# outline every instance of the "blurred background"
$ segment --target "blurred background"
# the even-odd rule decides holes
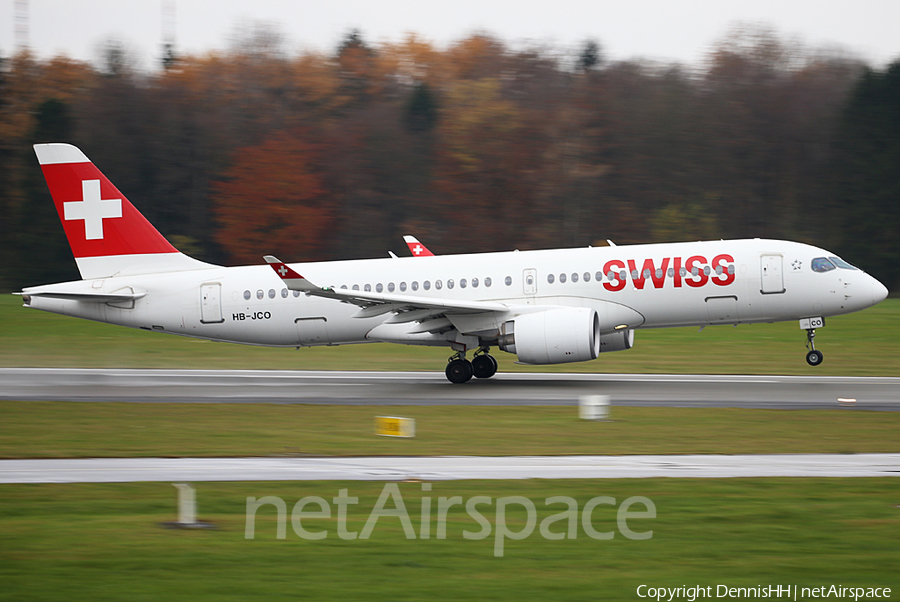
[[[79,146],[178,249],[203,260],[230,265],[259,262],[269,252],[289,261],[382,257],[403,247],[402,234],[413,234],[439,254],[554,247],[746,237],[785,238],[824,246],[868,271],[896,292],[900,279],[900,61],[874,60],[850,48],[828,43],[808,43],[768,22],[736,22],[721,30],[693,62],[661,58],[628,58],[609,52],[602,37],[585,34],[577,41],[509,39],[485,30],[449,30],[440,42],[416,33],[369,37],[364,19],[348,19],[346,28],[329,21],[332,42],[321,47],[298,44],[279,20],[240,19],[217,48],[200,49],[180,44],[180,2],[153,2],[147,29],[158,41],[149,49],[106,33],[106,24],[83,36],[94,44],[89,58],[35,47],[33,25],[54,3],[6,0],[0,63],[0,291],[79,277],[31,147],[32,143],[66,141]],[[883,16],[866,15],[875,28]]]

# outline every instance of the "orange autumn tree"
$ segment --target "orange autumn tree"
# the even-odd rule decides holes
[[[215,239],[233,262],[245,264],[261,263],[263,254],[274,254],[287,261],[319,259],[328,245],[334,215],[324,182],[318,169],[317,148],[304,140],[302,135],[295,132],[276,134],[257,145],[236,150],[232,166],[225,172],[223,181],[213,183],[211,199],[218,224]]]

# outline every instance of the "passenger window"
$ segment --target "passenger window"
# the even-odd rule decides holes
[[[552,274],[548,274],[547,279],[548,283],[553,284],[555,280],[555,278],[554,274],[550,273]]]
[[[377,293],[381,293],[383,290],[383,286],[381,283],[377,283],[379,284],[376,284],[376,291]]]
[[[355,291],[359,291],[360,289],[358,284],[354,284],[352,287],[352,290]]]
[[[453,289],[455,285],[454,280],[452,279],[448,279],[447,285],[448,289]]]
[[[411,288],[413,291],[417,291],[419,287],[419,283],[417,281],[413,281],[411,284]]]
[[[293,295],[296,299],[297,298],[300,296],[300,291],[295,290],[294,292],[293,290]]]
[[[370,284],[365,284],[364,287],[364,291],[367,292],[371,292],[372,289]]]
[[[565,273],[561,273],[559,276],[559,279],[560,283],[565,283],[567,278]]]
[[[473,278],[472,281],[472,286],[473,288],[477,288],[479,286],[479,282],[478,278]]]
[[[505,285],[507,286],[511,286],[512,282],[512,278],[510,276],[506,276],[508,277],[505,277]]]
[[[830,271],[836,269],[836,267],[830,260],[823,257],[818,258],[814,258],[811,263],[811,267],[814,272],[825,272]]]
[[[251,296],[251,292],[249,290],[245,290],[243,294],[243,298],[246,300],[250,300]]]
[[[461,288],[466,288],[467,286],[467,279],[463,278],[460,280],[460,284]]]
[[[284,298],[288,298],[289,294],[288,289],[282,289],[281,292],[281,297]]]
[[[490,277],[486,277],[484,280],[484,285],[487,287],[491,287],[492,281],[492,280]]]
[[[436,290],[441,290],[442,288],[442,281],[440,280],[438,280],[435,282],[435,286]]]
[[[579,275],[576,273],[572,273],[571,276],[571,280],[573,283],[577,283],[579,279]]]
[[[264,298],[264,291],[260,289],[260,290],[257,291],[257,299],[259,299],[260,300]]]
[[[395,288],[395,286],[393,282],[390,282],[387,287],[389,292],[394,292]]]
[[[431,284],[429,280],[425,280],[427,281],[424,281],[423,286],[424,290],[430,290],[431,286]]]
[[[583,275],[583,280],[586,282],[590,282],[591,278],[591,276],[589,272],[585,272]]]
[[[399,286],[401,292],[405,292],[407,288],[407,286],[406,282],[401,282]]]

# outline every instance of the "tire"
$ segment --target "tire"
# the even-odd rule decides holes
[[[473,370],[472,365],[469,361],[461,359],[457,359],[448,363],[445,372],[447,378],[451,383],[460,384],[467,382],[473,377]]]
[[[823,353],[817,350],[813,350],[808,352],[806,359],[807,363],[812,366],[816,366],[822,363],[823,359]]]
[[[497,361],[491,356],[486,354],[475,357],[472,361],[472,368],[474,377],[479,378],[489,378],[496,374],[497,368]]]

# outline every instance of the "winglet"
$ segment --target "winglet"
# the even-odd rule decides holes
[[[403,237],[414,257],[434,256],[434,254],[418,241],[416,237],[410,235],[406,235]]]
[[[306,292],[320,291],[320,289],[275,257],[267,254],[264,258],[282,280],[288,289]]]

